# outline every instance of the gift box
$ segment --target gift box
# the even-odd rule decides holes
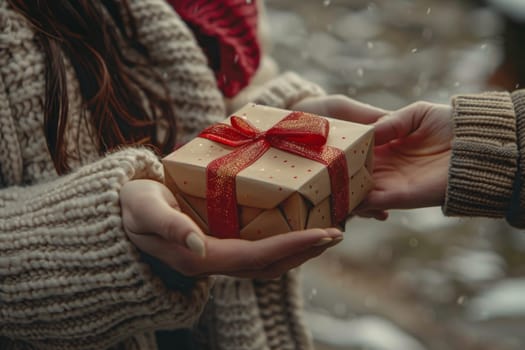
[[[371,126],[347,122],[302,112],[291,111],[253,104],[248,104],[221,123],[212,126],[203,131],[199,136],[173,152],[163,159],[166,184],[175,195],[183,211],[197,223],[205,233],[222,238],[239,238],[254,240],[277,234],[308,228],[320,228],[343,226],[346,219],[372,187],[371,171],[372,167],[373,130]]]

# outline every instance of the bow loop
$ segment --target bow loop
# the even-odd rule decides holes
[[[252,141],[252,139],[245,134],[241,132],[236,128],[226,124],[220,123],[211,126],[203,130],[199,135],[199,137],[205,138],[210,140],[216,142],[229,146],[234,147],[238,147],[243,145]]]
[[[257,136],[261,134],[261,132],[256,128],[247,120],[243,118],[235,116],[232,116],[230,120],[231,123],[233,127],[234,128],[239,132],[249,138],[253,139],[257,137]]]
[[[273,127],[267,131],[267,137],[271,144],[275,139],[279,139],[311,146],[321,146],[325,144],[327,140],[329,129],[329,124],[326,119],[308,113],[298,112],[292,112],[285,118],[279,122]]]
[[[329,129],[329,124],[327,120],[308,113],[298,112],[292,112],[266,132],[261,132],[246,119],[236,116],[230,118],[231,125],[220,123],[207,128],[198,136],[230,146],[237,147],[253,141],[262,135],[270,144],[276,144],[284,141],[302,144],[308,146],[315,146],[319,147],[325,144],[327,140]]]

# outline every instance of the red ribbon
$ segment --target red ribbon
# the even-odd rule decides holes
[[[330,178],[331,191],[332,221],[339,224],[348,216],[349,200],[348,196],[349,188],[349,181],[345,154],[339,149],[325,145],[329,130],[329,120],[311,114],[300,112],[292,112],[268,130],[263,132],[256,128],[243,118],[232,116],[230,120],[232,125],[222,124],[215,124],[202,131],[198,136],[232,147],[237,147],[234,151],[211,162],[207,167],[207,201],[208,225],[210,234],[223,238],[234,238],[239,237],[239,222],[235,186],[235,177],[238,173],[252,164],[272,147],[322,163],[327,167]]]

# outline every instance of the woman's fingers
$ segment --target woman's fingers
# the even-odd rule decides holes
[[[156,233],[165,240],[172,243],[176,243],[189,249],[193,252],[202,257],[206,256],[206,250],[205,237],[198,225],[185,214],[173,208],[166,203],[158,203],[158,205],[144,206],[144,218],[148,221],[147,225]]]
[[[388,111],[363,103],[354,100],[343,95],[331,95],[329,96],[304,99],[292,107],[294,109],[316,114],[323,116],[364,124],[371,124],[375,122],[381,117],[388,113]]]
[[[239,271],[261,272],[256,276],[265,276],[271,274],[282,274],[288,269],[294,267],[321,252],[329,246],[342,240],[342,233],[337,229],[312,229],[281,234],[256,241],[250,241],[239,239],[219,239],[204,235],[198,226],[186,215],[180,212],[176,201],[170,191],[161,184],[146,180],[137,180],[125,185],[121,190],[121,200],[123,225],[129,237],[138,248],[159,259],[174,269],[188,276],[205,275],[214,273],[230,275]]]
[[[402,201],[403,193],[402,191],[390,190],[372,190],[367,196],[354,211],[359,212],[381,212],[387,209],[401,209],[399,206],[399,202]]]
[[[139,235],[156,235],[169,242],[174,242],[189,249],[200,256],[205,256],[205,242],[204,235],[198,225],[186,215],[179,211],[178,205],[172,193],[162,184],[147,180],[135,180],[121,191],[121,201],[126,204],[123,207],[123,219],[125,227],[129,233],[133,234],[135,238]]]
[[[363,218],[373,218],[379,221],[383,221],[387,220],[389,215],[387,211],[375,210],[357,210],[353,213],[357,216]]]
[[[381,117],[374,123],[375,133],[375,145],[382,145],[397,139],[401,139],[406,137],[418,129],[427,112],[432,108],[432,104],[424,102],[417,102]]]
[[[301,265],[307,261],[320,255],[327,249],[341,242],[343,239],[334,239],[331,243],[324,245],[311,247],[304,251],[295,255],[282,259],[271,264],[261,270],[243,270],[231,273],[236,277],[266,279],[274,279],[280,277],[288,271]]]
[[[208,254],[207,258],[215,262],[213,272],[233,272],[243,270],[247,271],[254,270],[262,270],[279,260],[299,254],[312,247],[317,247],[328,246],[335,241],[340,241],[342,238],[342,234],[339,230],[331,228],[326,230],[318,229],[312,229],[281,234],[256,241],[249,241],[237,239],[214,239],[210,237],[208,243]]]
[[[314,229],[281,234],[256,241],[250,241],[239,239],[220,239],[208,236],[204,237],[207,253],[205,257],[200,257],[193,254],[179,244],[174,244],[157,235],[131,235],[132,239],[145,251],[156,256],[174,269],[188,276],[219,274],[240,276],[244,273],[245,277],[258,277],[270,274],[271,266],[281,261],[277,266],[278,274],[282,274],[288,269],[298,265],[342,240],[342,233],[336,229]]]
[[[381,117],[389,113],[386,110],[354,100],[348,97],[341,95],[333,95],[328,97],[326,102],[327,108],[330,113],[328,116],[332,116],[339,119],[364,124],[370,124],[376,122]]]
[[[373,195],[378,191],[372,191],[353,211],[353,215],[354,214],[360,217],[367,218],[374,218],[378,220],[383,221],[388,218],[388,213],[386,210],[389,206],[384,206],[382,202],[377,202],[377,196]]]
[[[378,120],[374,125],[375,146],[380,146],[395,140],[404,138],[412,132],[414,127],[413,119],[413,115],[405,114],[406,110],[401,110],[385,116]]]

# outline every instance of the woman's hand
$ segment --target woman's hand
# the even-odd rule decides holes
[[[172,268],[187,276],[200,276],[216,274],[255,278],[276,278],[291,269],[320,254],[329,247],[342,240],[342,233],[336,229],[315,229],[282,234],[256,241],[250,241],[238,239],[219,239],[204,235],[198,226],[186,215],[181,212],[178,204],[172,193],[163,184],[149,180],[134,180],[125,184],[121,189],[120,196],[124,229],[130,239],[139,249],[160,260]]]
[[[373,124],[375,128],[375,152],[373,175],[375,186],[368,196],[355,211],[357,215],[384,220],[388,217],[386,209],[405,209],[441,205],[444,201],[451,150],[451,143],[453,136],[451,115],[452,111],[450,106],[419,102],[393,112],[387,111],[354,101],[341,95],[304,100],[292,108],[330,117],[367,124]]]

